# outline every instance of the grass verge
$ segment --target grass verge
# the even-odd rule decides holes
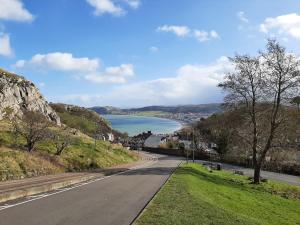
[[[195,164],[184,164],[177,169],[170,179],[145,210],[135,223],[135,225],[200,225],[204,224],[211,225],[220,225],[241,224],[245,225],[252,224],[261,224],[280,225],[287,224],[291,225],[296,224],[300,224],[300,188],[276,182],[269,181],[260,185],[255,185],[251,184],[247,177],[237,175],[224,171],[213,171],[211,174],[206,168],[201,165]]]

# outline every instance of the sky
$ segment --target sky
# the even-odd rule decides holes
[[[247,54],[254,55],[265,47],[267,38],[275,38],[291,52],[300,54],[300,0],[130,0],[0,0],[0,67],[21,75],[35,83],[49,102],[60,102],[89,107],[98,106],[137,107],[151,105],[171,105],[217,103],[222,102],[224,95],[217,85],[232,68],[228,58],[238,54]]]

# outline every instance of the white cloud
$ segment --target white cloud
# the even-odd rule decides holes
[[[159,48],[155,46],[151,46],[150,48],[149,46],[149,51],[153,53],[155,53],[159,51]]]
[[[205,31],[195,30],[194,31],[194,35],[197,40],[201,42],[206,41],[210,40],[209,39],[209,33]]]
[[[124,0],[128,5],[134,9],[137,9],[140,5],[141,4],[140,0]]]
[[[93,8],[94,6],[94,15],[98,16],[106,13],[111,14],[117,16],[121,16],[125,14],[126,14],[126,10],[123,9],[123,6],[125,4],[134,9],[138,9],[140,5],[140,0],[123,0],[116,3],[118,1],[114,0],[86,0]],[[123,4],[122,6],[121,4],[122,2]]]
[[[276,17],[271,18],[273,17],[266,18],[264,22],[260,25],[260,31],[268,34],[275,35],[285,36],[290,36],[295,38],[300,39],[300,15],[299,15],[295,13],[290,14],[283,15]]]
[[[1,34],[0,32],[0,55],[4,56],[9,57],[13,55],[13,51],[10,44],[10,38],[8,34],[3,34],[3,33]]]
[[[42,54],[38,54],[34,55],[31,59],[27,60],[20,60],[15,63],[14,67],[18,69],[29,69],[45,71],[57,71],[71,73],[76,73],[72,77],[77,80],[84,79],[96,83],[125,83],[129,77],[134,76],[134,70],[133,65],[129,64],[122,64],[119,66],[113,67],[109,67],[105,68],[103,72],[101,72],[100,64],[100,60],[96,58],[90,59],[86,57],[82,58],[76,58],[70,53],[66,53],[56,52],[54,53]]]
[[[240,10],[237,14],[237,16],[241,21],[245,23],[249,23],[249,19],[246,17],[245,12],[241,11]]]
[[[222,101],[223,97],[222,91],[216,85],[223,80],[225,74],[234,68],[226,57],[221,57],[214,63],[206,65],[196,65],[188,64],[179,68],[176,75],[168,77],[129,84],[125,84],[111,90],[110,92],[102,94],[101,97],[97,95],[83,95],[72,95],[72,101],[86,106],[101,105],[114,105],[126,107],[131,106],[159,105],[168,104],[166,105],[183,104],[192,104],[218,102]]]
[[[43,88],[44,87],[47,85],[43,82],[40,82],[39,85],[39,87]]]
[[[157,28],[157,31],[160,32],[170,32],[180,37],[193,37],[197,39],[197,40],[201,42],[208,41],[214,39],[219,39],[220,37],[218,33],[214,30],[209,31],[194,29],[194,30],[186,26],[179,26],[169,25],[165,25]]]
[[[186,26],[181,26],[167,25],[163,25],[165,26],[161,26],[157,28],[157,31],[164,32],[169,32],[173,33],[178,36],[180,37],[184,37],[188,35],[190,33],[190,29]]]
[[[92,82],[99,83],[124,83],[126,82],[128,77],[130,77],[134,75],[134,68],[132,64],[122,64],[122,65],[114,67],[107,67],[103,73],[92,73],[85,76],[85,79]]]
[[[95,10],[94,9],[94,14],[98,16],[106,13],[112,14],[118,16],[123,15],[125,12],[121,7],[117,5],[111,0],[86,0]]]
[[[7,20],[23,22],[29,22],[33,20],[34,18],[34,16],[26,9],[25,9],[23,4],[21,0],[0,0],[0,20]]]
[[[84,104],[85,105],[95,106],[95,102],[97,102],[102,101],[103,97],[100,95],[81,94],[80,94],[72,94],[61,97],[54,97],[52,100],[56,102],[61,102],[59,101],[66,102],[72,104],[78,105],[78,102],[80,102]]]
[[[41,54],[37,54],[33,56],[30,60],[20,60],[16,62],[15,67],[18,68],[29,68],[45,70],[67,71],[78,72],[90,72],[95,71],[99,68],[100,64],[99,59],[79,58],[75,58],[71,53],[53,52],[55,53]]]
[[[212,30],[209,32],[202,30],[194,30],[194,36],[197,40],[201,42],[208,41],[212,39],[218,39],[219,37],[218,33],[214,30]]]
[[[211,38],[216,39],[220,38],[219,34],[214,30],[211,30],[210,33]]]
[[[110,99],[116,100],[118,95],[123,101],[129,101],[139,105],[162,104],[181,104],[205,102],[214,102],[222,99],[222,95],[220,91],[217,87],[217,84],[222,81],[225,74],[233,68],[229,61],[226,57],[222,57],[215,62],[215,63],[207,65],[193,65],[189,64],[181,67],[177,70],[177,75],[172,77],[168,77],[142,82],[132,84],[128,84],[118,88],[112,96],[106,96]]]

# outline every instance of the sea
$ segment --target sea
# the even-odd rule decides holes
[[[127,132],[129,136],[133,136],[141,133],[144,132],[150,131],[155,134],[169,134],[180,129],[183,125],[179,122],[174,120],[154,117],[141,116],[127,115],[102,115],[105,119],[109,121],[113,129],[117,130],[121,132]]]

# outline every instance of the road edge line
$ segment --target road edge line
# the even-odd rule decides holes
[[[177,167],[172,171],[166,180],[161,186],[155,193],[151,198],[139,212],[138,214],[133,220],[130,224],[130,225],[134,225],[134,222],[142,215],[144,211],[147,207],[154,199],[156,196],[161,190],[170,179],[171,177],[174,173],[179,167],[183,162],[182,160],[180,163],[178,163]]]
[[[156,163],[157,163],[157,157],[153,157],[153,159],[144,164],[140,166],[136,166],[128,169],[124,171],[120,172],[110,175],[94,179],[92,178],[88,180],[84,181],[71,185],[70,185],[56,189],[38,193],[13,199],[7,201],[1,202],[0,203],[0,204],[4,204],[8,202],[9,201],[20,199],[38,194],[43,194],[44,192],[44,195],[38,197],[23,201],[14,204],[10,204],[3,206],[0,205],[0,211],[2,211],[16,206],[21,205],[37,200],[68,191],[74,189],[93,183],[106,179],[119,175],[123,174],[127,172],[132,171],[148,166],[152,165]],[[46,194],[46,193],[51,191],[55,191],[52,193]]]

